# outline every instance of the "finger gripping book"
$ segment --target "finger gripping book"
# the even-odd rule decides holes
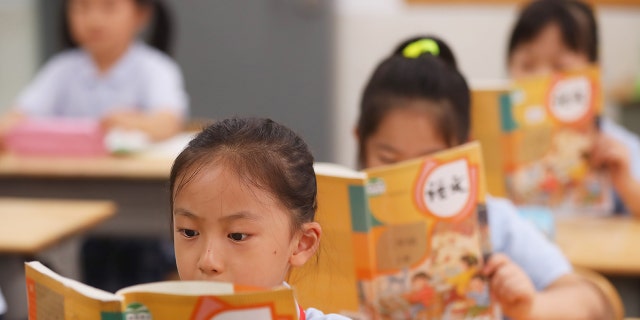
[[[26,262],[25,266],[29,313],[29,320],[77,319],[90,320],[175,320],[183,319],[196,320],[242,320],[246,319],[267,320],[298,320],[298,308],[291,289],[287,288],[266,289],[243,287],[221,282],[189,281],[167,281],[133,286],[122,289],[114,294],[91,287],[71,279],[65,278],[55,273],[38,262]]]

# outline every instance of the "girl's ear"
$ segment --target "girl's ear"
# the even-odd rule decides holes
[[[357,125],[356,125],[353,130],[353,133],[357,143],[359,144],[360,142],[359,130],[357,129],[359,129]]]
[[[302,229],[296,239],[297,243],[296,243],[292,254],[289,261],[292,266],[297,267],[303,266],[317,251],[319,247],[320,239],[322,232],[321,226],[316,222],[303,223]]]

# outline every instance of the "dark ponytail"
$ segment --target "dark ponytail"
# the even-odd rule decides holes
[[[412,99],[419,99],[437,102],[437,105],[430,108],[437,130],[441,134],[444,141],[451,147],[465,142],[469,139],[470,123],[470,91],[465,79],[458,70],[453,52],[445,42],[433,36],[425,36],[408,39],[397,46],[391,55],[384,60],[377,66],[365,87],[360,104],[360,115],[357,125],[357,133],[360,141],[358,160],[361,167],[365,166],[366,142],[377,130],[381,122],[391,110],[407,106],[403,102]]]
[[[171,54],[171,47],[173,35],[173,29],[172,18],[169,10],[166,4],[160,0],[135,0],[140,5],[151,5],[153,12],[153,20],[148,40],[149,44],[159,50],[167,54]]]
[[[149,28],[150,32],[147,41],[150,45],[163,52],[170,55],[173,33],[173,23],[170,11],[165,2],[161,0],[133,0],[137,6],[147,8],[152,11],[152,20]],[[63,50],[77,47],[78,45],[72,36],[67,15],[69,8],[69,0],[64,0],[61,15],[62,19],[61,26],[61,37]]]

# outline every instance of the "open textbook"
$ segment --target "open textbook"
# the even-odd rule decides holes
[[[291,288],[262,289],[236,286],[229,283],[197,281],[171,281],[146,284],[124,288],[114,294],[91,287],[77,281],[60,276],[38,262],[29,262],[25,264],[26,280],[30,320],[66,319],[103,320],[242,320],[250,319],[263,320],[298,320],[298,309]]]
[[[612,212],[611,187],[605,174],[588,166],[589,152],[599,128],[599,121],[603,108],[599,70],[596,66],[585,69],[534,77],[511,82],[503,81],[477,81],[473,83],[472,124],[472,138],[481,142],[484,151],[489,190],[493,195],[508,197],[518,205],[539,205],[551,208],[556,213],[580,214],[585,213],[600,214]]]
[[[594,67],[587,69],[516,81],[511,88],[509,104],[501,106],[501,122],[504,141],[506,185],[510,198],[518,205],[545,205],[560,213],[610,213],[612,208],[611,190],[607,179],[602,172],[590,168],[588,161],[590,149],[599,129],[599,121],[603,106],[601,94],[600,75],[598,69]]]
[[[474,142],[420,159],[358,172],[329,164],[317,164],[315,168],[318,181],[318,207],[317,220],[322,224],[323,232],[319,261],[294,272],[290,281],[296,289],[299,300],[303,305],[312,304],[326,312],[338,312],[359,319],[498,319],[497,311],[490,299],[487,279],[480,274],[486,255],[491,253],[485,197],[486,190],[480,146]]]

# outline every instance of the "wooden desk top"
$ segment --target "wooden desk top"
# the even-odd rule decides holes
[[[0,177],[7,176],[41,177],[50,178],[107,178],[130,179],[168,179],[171,167],[176,156],[195,134],[191,132],[186,132],[164,142],[153,145],[147,150],[139,154],[122,156],[88,157],[75,157],[71,158],[59,157],[23,157],[10,154],[0,154]]]
[[[19,198],[0,198],[0,253],[34,254],[64,238],[88,229],[115,214],[116,208],[112,202],[106,201],[51,200]]]
[[[570,218],[558,218],[556,222],[556,242],[567,256],[571,263],[576,266],[590,269],[607,275],[640,275],[640,220],[627,217],[574,217]]]
[[[113,178],[136,179],[168,179],[173,158],[154,158],[139,156],[77,158],[21,157],[9,154],[0,155],[0,176],[18,176],[72,178]]]

